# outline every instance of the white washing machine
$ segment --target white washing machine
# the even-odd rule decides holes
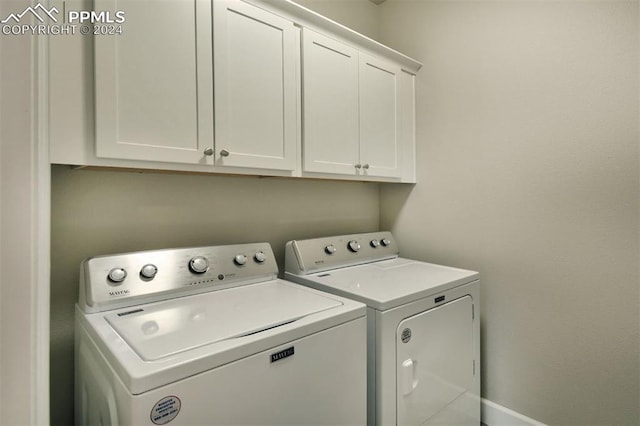
[[[361,303],[277,279],[277,266],[269,243],[151,251],[89,258],[81,266],[80,295],[76,311],[76,423],[84,425],[151,425],[155,424],[196,425],[362,425],[366,420],[366,307]]]
[[[287,242],[285,279],[366,303],[368,307],[368,423],[382,425],[480,425],[480,367],[479,286],[478,273],[470,271],[401,258],[395,241],[389,231]]]

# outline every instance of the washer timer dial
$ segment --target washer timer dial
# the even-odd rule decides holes
[[[108,276],[109,281],[113,283],[119,284],[119,283],[123,282],[127,275],[126,271],[122,268],[114,268],[109,271]]]
[[[257,251],[254,256],[254,260],[259,263],[262,263],[266,261],[266,256],[264,252],[262,251]]]
[[[355,253],[359,251],[361,248],[360,244],[355,240],[352,240],[348,242],[347,246],[349,250]]]
[[[156,266],[152,264],[146,264],[141,268],[140,273],[141,276],[146,279],[153,279],[156,275],[158,270]]]
[[[330,255],[334,254],[337,250],[331,243],[324,248],[325,253],[329,255]]]
[[[193,273],[200,274],[204,273],[208,270],[209,266],[209,262],[205,257],[201,256],[197,256],[192,258],[189,262],[189,268]]]

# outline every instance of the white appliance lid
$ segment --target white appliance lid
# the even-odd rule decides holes
[[[111,326],[144,361],[153,361],[206,345],[252,334],[292,322],[305,316],[344,305],[341,301],[310,292],[303,288],[296,286],[281,285],[278,281],[273,281],[202,294],[197,297],[180,298],[148,305],[124,312],[109,314],[104,317]]]
[[[328,291],[345,297],[352,298],[378,310],[385,310],[465,284],[478,279],[478,272],[401,258],[386,260],[296,277],[316,283],[315,288]]]

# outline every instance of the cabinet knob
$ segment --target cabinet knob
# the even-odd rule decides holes
[[[224,149],[223,148],[220,152],[220,156],[223,157],[228,157],[230,154],[230,152]]]
[[[370,167],[370,165],[368,164],[364,164],[363,167],[363,169],[369,169]]]
[[[204,155],[209,156],[213,155],[214,154],[214,150],[211,148],[207,148],[206,150],[205,148]]]
[[[361,169],[362,167],[362,165],[360,164],[355,164],[355,168],[357,169]]]

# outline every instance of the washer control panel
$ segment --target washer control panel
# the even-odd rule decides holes
[[[278,269],[273,251],[268,243],[249,244],[158,250],[93,257],[85,260],[81,266],[79,307],[86,313],[97,312],[192,294],[277,279]]]
[[[285,250],[285,263],[287,272],[302,275],[384,259],[393,258],[398,256],[399,251],[390,232],[383,231],[379,232],[347,235],[304,240],[294,240],[287,243]]]

